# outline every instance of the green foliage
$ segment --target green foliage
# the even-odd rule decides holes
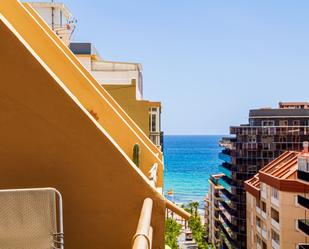
[[[133,148],[133,161],[137,167],[139,167],[140,159],[140,149],[138,144],[135,144]]]
[[[197,202],[192,202],[188,204],[186,210],[191,213],[191,217],[189,218],[188,225],[189,227],[192,232],[193,237],[197,244],[199,249],[208,249],[213,247],[204,241],[204,237],[206,236],[206,231],[205,227],[202,222],[200,217],[198,214],[198,209],[199,203]]]
[[[181,234],[181,230],[182,226],[175,221],[174,219],[170,218],[168,218],[165,223],[165,243],[173,249],[178,249],[178,245],[177,240],[178,236]]]

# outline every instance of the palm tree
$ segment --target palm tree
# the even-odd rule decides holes
[[[192,206],[194,209],[194,216],[196,217],[198,214],[197,209],[198,211],[199,203],[200,202],[192,202]]]

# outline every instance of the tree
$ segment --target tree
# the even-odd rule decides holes
[[[177,241],[178,237],[181,233],[181,228],[183,227],[174,220],[175,219],[169,218],[168,218],[165,223],[165,243],[173,249],[178,249],[178,245]]]

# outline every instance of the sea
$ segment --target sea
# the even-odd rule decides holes
[[[164,182],[165,196],[169,199],[177,203],[186,204],[193,201],[196,201],[200,203],[200,208],[203,209],[205,195],[207,194],[209,187],[208,180],[211,174],[219,173],[219,166],[222,161],[217,157],[221,149],[218,143],[222,136],[223,135],[206,135],[200,136],[168,135],[164,137],[164,162],[165,166],[164,173]],[[170,195],[166,194],[170,190]]]

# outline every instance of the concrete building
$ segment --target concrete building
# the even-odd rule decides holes
[[[164,249],[164,232],[165,214],[167,208],[188,219],[188,214],[164,198],[161,193],[163,185],[163,167],[162,154],[138,126],[81,63],[66,45],[29,4],[23,4],[16,0],[0,1],[1,70],[0,103],[0,135],[1,139],[0,154],[1,161],[0,176],[0,189],[35,188],[49,187],[58,189],[63,197],[63,207],[65,248],[99,248],[111,248],[124,249],[131,248],[137,241],[147,248],[148,242],[152,244],[152,248]],[[134,147],[139,144],[139,167],[134,162]],[[145,210],[141,212],[145,199],[148,203]],[[144,230],[144,234],[138,233],[140,225]],[[145,213],[149,219],[145,223],[143,218]]]
[[[303,159],[307,155],[302,152],[287,151],[261,169],[258,174],[245,182],[247,206],[247,249],[264,249],[268,248],[279,249],[283,249],[300,248],[299,245],[308,245],[308,236],[300,231],[297,221],[309,214],[298,204],[297,200],[299,195],[308,194],[309,190],[309,186],[297,180],[297,170]]]
[[[303,141],[309,141],[309,109],[306,108],[304,103],[280,103],[279,108],[265,108],[250,110],[248,124],[230,127],[230,132],[233,137],[224,139],[222,143],[223,149],[219,156],[224,161],[220,167],[220,171],[225,175],[221,178],[225,183],[224,187],[221,191],[228,201],[222,205],[225,211],[219,213],[224,221],[222,228],[224,236],[224,246],[231,248],[238,248],[245,249],[247,240],[246,209],[246,195],[244,187],[244,182],[256,174],[258,170],[283,153],[288,150],[295,151],[301,151]]]

